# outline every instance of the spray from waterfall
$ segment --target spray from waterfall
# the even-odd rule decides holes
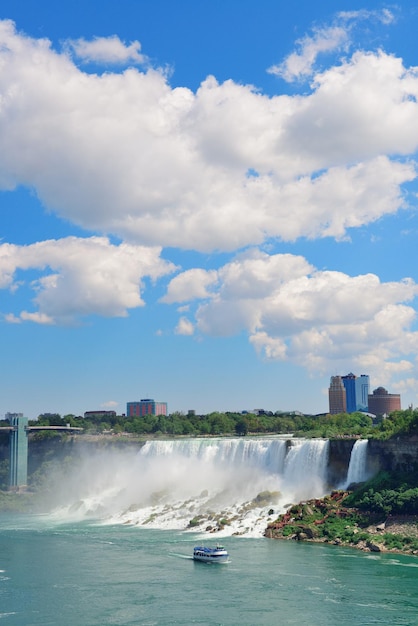
[[[136,454],[102,452],[82,459],[72,471],[71,480],[66,476],[59,479],[61,499],[55,515],[64,519],[71,516],[98,518],[107,523],[120,523],[157,528],[215,532],[219,535],[240,534],[250,536],[261,536],[268,522],[286,509],[289,504],[305,499],[322,496],[327,492],[326,477],[329,441],[316,439],[309,440],[267,437],[263,438],[197,438],[186,440],[152,440],[143,445]]]

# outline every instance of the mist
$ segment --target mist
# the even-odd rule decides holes
[[[268,522],[282,512],[289,504],[306,498],[319,497],[326,493],[326,465],[328,457],[328,442],[321,440],[292,440],[290,447],[285,439],[276,437],[255,439],[198,439],[167,441],[150,441],[138,450],[97,450],[88,453],[84,446],[77,456],[68,457],[54,467],[40,494],[44,508],[52,519],[61,522],[86,519],[105,524],[125,524],[163,529],[174,529],[216,533],[223,536],[234,534],[253,536],[262,535]]]

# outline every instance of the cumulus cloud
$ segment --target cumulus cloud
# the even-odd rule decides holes
[[[251,251],[237,257],[217,271],[217,281],[210,273],[211,292],[196,310],[196,321],[199,332],[210,335],[230,335],[246,332],[255,349],[267,359],[286,360],[316,372],[334,371],[350,362],[365,371],[378,372],[381,380],[415,367],[409,357],[418,350],[418,332],[412,330],[417,315],[411,304],[418,294],[418,285],[410,279],[383,283],[373,274],[350,276],[342,272],[317,270],[302,257],[286,254],[269,255],[258,251]],[[178,293],[181,301],[187,298],[186,286],[190,284],[190,297],[197,295],[192,281],[187,282],[187,273],[183,283],[180,274],[172,281],[183,286]],[[175,295],[171,290],[171,301]]]
[[[142,64],[148,59],[141,53],[141,42],[135,41],[128,45],[121,41],[119,37],[115,35],[110,37],[96,37],[92,40],[88,41],[83,38],[67,41],[65,48],[73,53],[78,58],[86,62],[120,64],[130,62]]]
[[[235,84],[231,79],[220,85],[213,76],[205,79],[195,93],[186,88],[171,88],[164,73],[150,68],[146,72],[131,68],[121,73],[87,74],[75,65],[67,53],[54,51],[49,41],[33,39],[17,32],[12,21],[0,21],[0,189],[13,189],[19,184],[34,189],[46,208],[90,231],[116,235],[132,243],[150,246],[171,246],[202,251],[232,251],[272,239],[293,241],[301,237],[346,237],[351,228],[362,226],[407,206],[405,184],[417,177],[413,160],[418,144],[418,78],[416,69],[403,66],[402,60],[381,52],[359,52],[314,77],[310,93],[296,96],[265,96],[252,86]],[[97,48],[109,46],[126,54],[140,53],[136,42],[132,48],[112,39],[92,42]]]
[[[90,315],[125,316],[131,308],[142,306],[146,280],[156,281],[177,269],[160,256],[163,247],[177,247],[204,252],[237,251],[273,240],[293,242],[301,238],[349,238],[350,231],[408,207],[407,184],[416,179],[416,153],[418,146],[418,70],[383,50],[352,52],[353,26],[364,19],[376,19],[388,25],[395,19],[391,10],[342,12],[330,27],[318,28],[298,42],[297,51],[269,70],[289,81],[310,76],[310,86],[301,94],[267,96],[252,86],[206,77],[195,92],[183,87],[172,88],[165,73],[151,67],[137,40],[128,44],[116,37],[70,40],[58,52],[47,39],[35,39],[18,32],[11,21],[0,19],[0,190],[12,190],[21,185],[34,191],[45,208],[89,231],[119,237],[125,242],[114,246],[108,237],[69,238],[21,246],[0,244],[0,287],[18,295],[25,289],[33,290],[33,303],[2,313],[6,323],[69,324]],[[290,254],[267,254],[251,248],[217,269],[189,268],[171,279],[161,303],[181,304],[175,334],[223,336],[244,332],[256,351],[266,359],[288,361],[317,372],[344,371],[349,361],[353,370],[377,372],[382,385],[397,375],[407,375],[411,387],[417,365],[410,356],[418,351],[418,334],[413,329],[417,317],[412,305],[418,286],[410,280],[383,283],[373,274],[350,276],[342,272],[318,270],[303,257]],[[76,61],[144,66],[96,75],[81,70]],[[319,71],[316,63],[327,55],[334,57],[331,66]]]
[[[194,326],[192,322],[188,319],[184,317],[181,317],[175,330],[176,334],[183,335],[192,335],[194,332]]]
[[[26,246],[7,244],[0,245],[0,285],[13,287],[16,274],[29,270],[39,270],[40,276],[28,284],[35,294],[33,300],[36,310],[31,312],[21,310],[18,315],[5,312],[5,320],[11,323],[19,321],[30,321],[42,324],[70,323],[81,317],[95,314],[107,317],[126,316],[129,309],[143,305],[141,290],[146,277],[154,281],[174,270],[176,266],[160,259],[160,248],[149,248],[127,244],[112,245],[107,238],[93,237],[84,239],[73,237],[63,239],[45,241]],[[19,280],[18,288],[24,284]]]
[[[178,303],[191,300],[205,298],[209,297],[210,293],[208,288],[218,281],[218,275],[216,270],[212,270],[208,271],[200,268],[195,268],[181,273],[172,279],[169,284],[166,295],[161,298],[161,302],[170,303]]]

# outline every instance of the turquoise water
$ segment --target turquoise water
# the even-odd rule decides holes
[[[382,624],[393,625],[418,625],[418,558],[390,554],[374,555],[332,546],[277,541],[265,539],[231,537],[222,539],[231,555],[231,564],[211,565],[193,562],[191,555],[194,543],[200,543],[197,536],[176,531],[154,530],[121,525],[105,526],[85,522],[57,525],[45,518],[2,516],[0,520],[0,624],[9,626],[74,626],[135,625],[152,626],[188,624],[227,626],[288,625],[332,626]]]

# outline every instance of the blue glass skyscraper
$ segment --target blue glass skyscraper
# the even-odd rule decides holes
[[[347,413],[351,413],[357,411],[363,411],[367,412],[368,408],[369,380],[369,376],[362,374],[359,378],[351,372],[345,376],[342,376],[342,380],[346,391],[346,397]]]
[[[342,377],[343,384],[346,390],[346,409],[347,413],[351,413],[356,411],[356,377],[352,372]]]

